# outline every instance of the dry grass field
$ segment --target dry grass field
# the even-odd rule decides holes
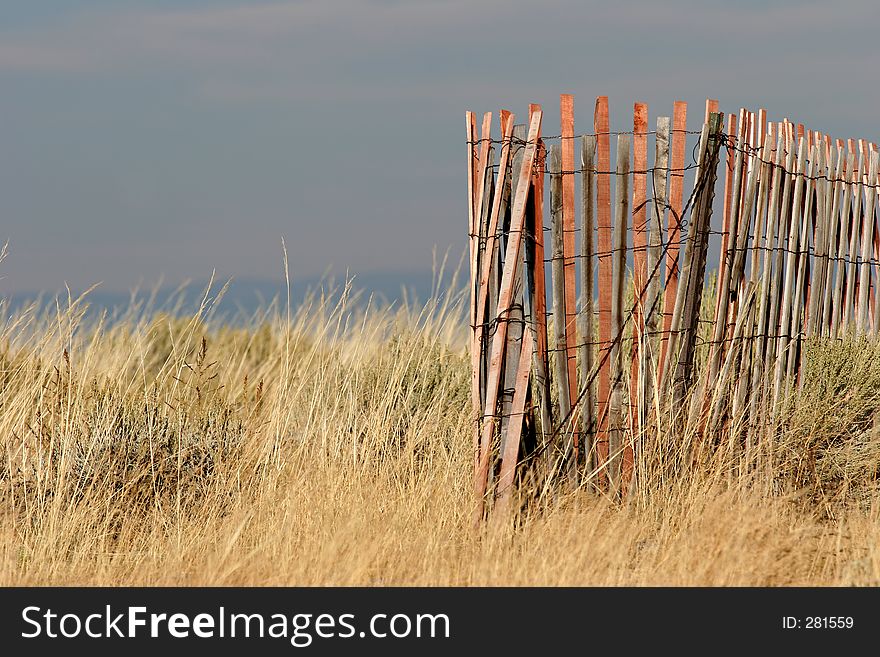
[[[187,318],[133,314],[105,324],[82,320],[82,302],[49,314],[7,313],[0,334],[0,585],[877,585],[880,581],[880,434],[880,344],[853,340],[811,347],[802,397],[785,412],[756,469],[732,469],[722,453],[710,453],[694,466],[647,477],[623,505],[584,491],[543,491],[516,517],[501,518],[477,532],[472,527],[469,364],[465,323],[457,302],[417,308],[355,310],[347,301],[323,302],[317,297],[296,312],[271,311],[238,329],[212,320],[208,312]]]

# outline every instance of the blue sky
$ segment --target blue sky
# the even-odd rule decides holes
[[[559,92],[575,93],[577,129],[588,132],[595,96],[610,95],[612,128],[626,129],[633,101],[649,102],[652,123],[658,113],[670,114],[673,99],[690,100],[693,119],[701,115],[706,96],[720,98],[722,110],[766,106],[775,120],[786,116],[834,136],[877,139],[880,55],[875,36],[879,11],[873,2],[699,2],[695,0],[598,2],[450,1],[413,2],[336,0],[289,2],[83,0],[79,2],[0,2],[0,239],[9,241],[10,255],[0,266],[0,292],[87,286],[100,281],[105,290],[118,290],[158,280],[206,279],[215,268],[221,277],[276,279],[281,273],[281,237],[286,238],[293,277],[312,277],[332,266],[338,270],[410,272],[430,268],[432,249],[462,251],[466,227],[463,112],[507,108],[525,117],[528,101],[546,105],[545,132],[555,132]]]

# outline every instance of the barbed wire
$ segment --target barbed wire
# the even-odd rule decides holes
[[[544,435],[544,443],[526,458],[534,458],[552,445],[554,439],[578,412],[584,396],[592,387],[611,356],[614,348],[635,340],[625,338],[628,324],[638,315],[650,319],[667,317],[671,314],[657,310],[657,306],[667,293],[672,277],[666,276],[661,289],[655,295],[652,307],[646,312],[640,305],[641,299],[650,284],[658,281],[661,266],[665,263],[672,247],[677,245],[679,253],[690,238],[687,221],[684,216],[692,211],[692,207],[700,193],[705,189],[710,173],[708,166],[694,182],[694,187],[681,213],[675,213],[665,199],[657,199],[655,175],[650,178],[655,195],[632,212],[634,217],[646,204],[662,204],[662,213],[658,213],[653,207],[648,210],[660,217],[669,209],[675,216],[680,236],[678,240],[663,239],[661,227],[660,244],[646,244],[642,246],[627,246],[585,254],[557,255],[542,259],[544,264],[561,261],[568,263],[606,259],[622,252],[645,253],[660,251],[653,269],[647,277],[644,283],[640,283],[641,293],[634,296],[632,307],[623,314],[616,336],[609,340],[597,340],[583,341],[573,345],[568,344],[563,347],[544,347],[547,354],[568,354],[567,360],[576,357],[577,349],[600,347],[600,358],[579,390],[576,398],[572,403],[569,411],[556,424],[556,428]],[[769,252],[780,256],[806,258],[802,266],[809,268],[812,261],[821,260],[832,268],[839,266],[843,277],[847,278],[842,271],[846,266],[869,264],[876,268],[880,263],[875,257],[862,258],[860,254],[842,253],[843,248],[837,249],[835,244],[845,244],[845,234],[839,233],[836,243],[826,244],[825,251],[820,253],[808,233],[800,237],[796,245],[792,245],[786,228],[781,227],[769,244],[763,232],[759,243],[757,229],[776,221],[789,208],[781,204],[776,208],[777,217],[771,217],[768,207],[760,208],[760,202],[750,204],[748,215],[743,215],[744,220],[749,222],[749,228],[743,233],[726,230],[714,230],[709,225],[700,230],[707,240],[713,236],[733,237],[733,244],[727,244],[720,257],[729,267],[738,253],[752,253],[754,258]],[[714,162],[715,167],[721,162],[721,148],[726,149],[728,166],[733,166],[731,154],[741,153],[750,159],[742,164],[743,179],[750,167],[762,165],[781,170],[788,176],[812,181],[825,180],[834,185],[831,195],[840,191],[836,183],[867,190],[880,188],[880,182],[869,186],[863,178],[863,170],[861,166],[857,169],[859,179],[853,181],[828,174],[832,169],[831,158],[825,160],[825,174],[808,174],[814,164],[807,159],[803,164],[804,171],[789,171],[784,165],[772,160],[765,160],[759,155],[764,149],[747,144],[738,147],[733,137],[722,132],[714,134],[713,138],[720,140],[715,155],[718,159]],[[745,340],[762,339],[765,344],[784,340],[798,343],[807,336],[806,327],[806,306],[801,308],[786,326],[784,330],[780,330],[778,313],[782,305],[782,291],[777,289],[776,295],[779,299],[776,317],[757,317],[746,330],[747,335],[736,335],[725,329],[720,339],[707,339],[698,333],[693,336],[693,346],[700,349],[722,347]],[[614,176],[645,175],[660,172],[669,175],[682,175],[691,170],[700,169],[695,152],[692,150],[692,163],[679,168],[655,167],[624,172],[602,170],[584,167],[572,170],[551,170],[544,167],[533,167],[533,174],[541,173],[545,175],[556,176],[593,174]],[[523,304],[515,304],[505,309],[498,309],[498,316],[479,325],[472,325],[472,330],[481,332],[481,343],[485,352],[487,342],[495,336],[499,322],[518,323],[523,330],[538,330],[537,321],[526,319]],[[647,339],[665,338],[686,333],[692,329],[684,327],[677,330],[663,329],[649,329],[646,325],[639,333]],[[500,224],[495,239],[523,233],[525,239],[534,243],[537,238],[536,234],[524,229],[520,231],[504,231]],[[504,414],[493,408],[494,413],[484,412],[478,419],[481,423],[490,418],[508,417],[521,414]],[[738,268],[738,277],[741,287],[752,279],[746,275],[746,257]],[[843,317],[855,304],[851,297],[843,300],[847,309],[835,309],[836,314]],[[485,248],[489,236],[469,234],[479,241],[480,248]],[[771,260],[769,270],[762,268],[762,276],[773,276],[776,268]],[[773,186],[771,177],[767,194],[782,192],[781,186]],[[619,226],[593,225],[594,230],[616,230]],[[703,325],[715,325],[715,320],[699,318],[696,322]],[[563,234],[580,233],[581,228],[563,228]],[[646,133],[624,132],[610,132],[601,134],[656,134],[656,130]],[[610,309],[592,311],[593,317],[610,312]],[[552,226],[541,225],[541,233],[552,231]],[[835,216],[843,217],[843,211],[837,206],[836,214],[831,217],[832,222]],[[544,320],[553,319],[554,312],[546,311]],[[793,215],[789,217],[789,221],[803,221],[803,214],[795,219]],[[582,312],[566,313],[566,317],[582,316]],[[733,327],[735,319],[730,317],[727,322],[728,329]],[[484,169],[500,170],[500,163]],[[743,181],[742,198],[746,199],[746,185]],[[759,327],[759,321],[770,320],[763,328]],[[512,394],[512,390],[503,389],[502,396]],[[622,371],[614,384],[626,377]],[[703,134],[699,132],[673,130],[690,134]],[[640,232],[648,233],[646,221]],[[531,407],[526,412],[541,408],[539,404]],[[766,223],[763,216],[756,216],[760,212],[766,213]],[[782,203],[791,203],[791,197],[787,197]],[[494,142],[509,147],[509,142]],[[851,214],[858,221],[863,216]],[[508,167],[514,165],[510,157]],[[825,316],[825,312],[820,308],[818,312]],[[778,277],[782,274],[780,270],[775,272]],[[670,216],[670,228],[672,228],[672,216]],[[820,212],[818,206],[812,211]],[[673,358],[673,354],[668,354],[668,358]],[[804,292],[810,288],[805,285]],[[699,141],[693,148],[699,147]],[[756,215],[755,222],[750,221]],[[554,136],[543,139],[558,138]],[[783,154],[789,156],[788,150]],[[826,278],[820,282],[824,285]],[[848,280],[847,285],[854,284]],[[861,213],[866,212],[863,206]],[[500,271],[501,265],[499,260],[498,265]],[[857,225],[853,230],[859,230]]]

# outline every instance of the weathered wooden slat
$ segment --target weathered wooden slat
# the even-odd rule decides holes
[[[565,325],[565,301],[564,238],[565,230],[563,218],[562,169],[560,146],[554,143],[550,150],[550,201],[552,242],[551,277],[553,308],[553,347],[554,353],[553,368],[560,422],[569,416],[571,409],[571,403],[569,393],[570,388],[568,379],[569,373],[567,362],[567,345]],[[570,431],[565,430],[565,450],[568,454]]]
[[[668,201],[667,188],[671,122],[669,117],[657,117],[654,164],[652,174],[653,197],[649,219],[649,244],[647,252],[646,267],[648,273],[647,290],[645,298],[645,338],[643,342],[643,352],[640,396],[642,405],[640,412],[647,425],[651,416],[651,408],[659,407],[659,403],[654,398],[659,391],[656,380],[658,369],[658,354],[654,347],[659,343],[657,336],[662,316],[659,306],[662,280],[661,265],[664,217]],[[636,436],[636,454],[643,454],[643,434]]]
[[[508,240],[498,304],[498,323],[492,340],[486,390],[485,419],[483,424],[480,442],[479,461],[475,478],[475,490],[479,505],[476,511],[476,520],[482,519],[484,510],[484,498],[486,493],[492,442],[495,431],[496,409],[501,378],[501,368],[507,333],[507,318],[510,312],[513,299],[513,287],[515,275],[520,263],[521,235],[525,217],[529,188],[529,182],[534,164],[541,124],[542,114],[539,110],[532,117],[521,169],[517,174],[518,179],[511,217],[510,233],[512,237]]]
[[[778,389],[775,384],[776,362],[779,356],[778,345],[782,341],[781,308],[784,291],[784,276],[785,260],[788,249],[791,226],[791,203],[795,155],[794,128],[792,124],[786,122],[780,131],[783,136],[783,148],[785,155],[785,163],[782,170],[782,179],[780,189],[781,195],[779,199],[778,240],[773,252],[773,274],[771,277],[767,353],[772,360],[773,367],[768,367],[767,391],[769,408],[774,414],[776,409],[773,403],[778,397]]]
[[[661,350],[658,368],[661,373],[660,384],[662,391],[663,387],[662,373],[666,370],[669,341],[679,276],[679,257],[683,203],[683,191],[685,152],[687,137],[687,103],[677,100],[674,105],[671,139],[671,166],[669,174],[669,206],[665,270],[666,280],[663,298],[663,330],[661,338]]]
[[[731,439],[745,435],[745,462],[746,468],[752,461],[752,455],[753,435],[750,418],[750,401],[756,393],[752,384],[754,363],[752,359],[754,354],[755,322],[757,311],[757,302],[755,298],[758,287],[757,281],[751,279],[745,282],[745,292],[743,296],[746,301],[741,312],[740,319],[744,314],[742,337],[739,359],[739,369],[736,381],[732,411],[733,425],[731,429]],[[747,303],[750,296],[752,297],[751,303]]]
[[[534,250],[531,275],[533,299],[532,303],[534,336],[533,364],[536,399],[541,417],[542,445],[553,431],[549,373],[544,256],[545,252],[543,219],[544,195],[544,173],[546,158],[546,152],[543,141],[539,139],[532,181],[532,228],[534,239]],[[529,104],[529,119],[542,108],[536,104]]]
[[[731,271],[731,280],[730,289],[745,293],[745,273],[750,234],[758,190],[759,176],[763,165],[760,159],[760,152],[763,142],[753,144],[749,141],[747,153],[744,157],[747,163],[748,173],[748,178],[743,187],[743,194],[741,210],[737,222],[737,230],[733,261]],[[756,240],[760,237],[761,229],[758,228],[756,223]],[[746,176],[746,167],[744,163],[743,176]]]
[[[834,177],[833,163],[826,147],[826,141],[823,137],[817,149],[818,159],[814,185],[816,192],[816,224],[814,234],[814,263],[809,284],[809,297],[804,328],[805,336],[810,337],[817,334],[821,334],[824,303],[826,274],[829,263],[828,258],[828,251],[830,236],[830,219],[833,203],[832,184],[828,180]]]
[[[647,169],[648,105],[643,103],[635,103],[633,115],[632,229],[633,245],[633,303],[631,365],[629,395],[631,425],[633,436],[639,436],[644,418],[641,410],[644,406],[644,391],[641,381],[645,371],[644,361],[646,354],[643,339],[645,332],[644,322],[645,318],[644,308],[647,278],[647,251],[648,235],[647,212]],[[626,444],[624,454],[624,470],[632,467],[633,455],[631,446]]]
[[[474,381],[472,394],[476,396],[474,403],[479,405],[478,417],[475,423],[475,439],[479,441],[480,425],[480,417],[483,413],[482,407],[485,391],[485,374],[481,372],[487,367],[483,361],[487,358],[486,340],[488,333],[485,324],[487,314],[495,311],[495,304],[490,302],[490,280],[493,272],[498,269],[498,245],[497,236],[499,225],[499,218],[509,198],[509,177],[508,172],[511,149],[511,139],[513,124],[513,115],[502,110],[502,141],[499,167],[498,192],[494,196],[484,233],[485,243],[484,255],[479,261],[479,267],[476,275],[476,300],[472,316],[475,343],[472,347],[472,360]]]
[[[743,335],[747,329],[749,312],[754,300],[754,286],[750,286],[750,293],[744,301],[744,314],[735,325],[730,348],[723,363],[723,367],[719,368],[718,379],[721,383],[731,381],[733,372],[743,345]],[[715,393],[712,397],[708,412],[709,421],[708,427],[711,432],[717,430],[726,400],[725,395]],[[734,441],[736,433],[729,430],[730,452],[734,453]]]
[[[774,149],[773,138],[768,131],[764,131],[759,159],[754,163],[759,170],[756,193],[757,197],[757,205],[755,219],[755,231],[752,241],[752,253],[749,279],[761,284],[759,279],[766,241],[766,235],[765,231],[769,201]],[[757,308],[760,307],[761,300],[759,296],[756,306],[756,321],[759,315]]]
[[[474,266],[476,243],[476,224],[474,219],[475,201],[475,195],[474,191],[476,171],[476,137],[475,116],[473,112],[467,110],[466,118],[467,164],[468,221],[469,255],[469,263],[471,267],[472,296],[471,303],[471,320],[473,324],[473,313],[476,307],[475,287],[478,275]]]
[[[491,146],[491,129],[492,113],[488,112],[484,114],[481,131],[479,157],[476,168],[476,172],[474,192],[475,194],[473,235],[478,235],[478,223],[484,211],[485,197],[485,180],[487,172],[492,170],[487,166],[489,153]],[[477,247],[479,240],[475,237],[475,247],[472,262],[472,271],[479,271],[478,257],[479,251]]]
[[[874,273],[873,300],[873,333],[875,336],[880,334],[880,227],[875,226],[873,248],[873,261],[872,265]]]
[[[482,413],[482,375],[481,358],[482,332],[477,325],[476,320],[478,306],[478,291],[476,287],[480,268],[480,226],[484,212],[484,201],[487,172],[492,173],[487,166],[491,145],[491,112],[486,112],[483,117],[479,145],[477,149],[475,128],[472,124],[474,148],[476,160],[473,164],[473,184],[472,188],[473,202],[470,231],[471,241],[471,278],[472,310],[471,315],[473,330],[472,359],[473,397],[472,404],[477,408],[474,433],[475,441],[479,438],[479,419]]]
[[[611,316],[611,347],[610,360],[611,392],[609,406],[609,465],[608,470],[611,492],[620,491],[627,475],[622,468],[626,424],[623,408],[624,382],[624,372],[622,343],[624,314],[624,299],[629,203],[629,177],[630,143],[629,135],[618,135],[617,145],[614,212],[613,265]]]
[[[829,171],[831,178],[827,187],[831,201],[831,207],[827,219],[827,262],[824,283],[824,293],[820,312],[821,318],[816,321],[821,323],[821,328],[817,333],[824,336],[832,336],[832,311],[833,285],[839,263],[837,259],[840,239],[840,224],[839,220],[841,183],[845,170],[845,156],[841,141],[837,139],[836,154],[836,166],[832,172],[829,161]]]
[[[691,224],[686,244],[682,272],[683,286],[679,286],[679,293],[676,300],[676,311],[680,310],[681,348],[675,352],[670,345],[670,353],[675,355],[676,365],[673,376],[673,406],[680,408],[692,380],[694,349],[697,337],[697,326],[702,297],[708,241],[721,139],[721,114],[712,113],[708,124],[704,126],[700,159],[696,184],[696,195]]]
[[[724,343],[727,332],[727,318],[732,295],[735,291],[731,284],[731,271],[736,252],[740,203],[741,196],[740,191],[744,161],[744,152],[743,147],[746,127],[743,120],[744,111],[740,113],[740,129],[735,143],[741,147],[734,149],[728,149],[728,163],[733,159],[732,169],[727,169],[725,184],[726,200],[726,214],[724,221],[719,267],[718,281],[716,289],[716,302],[712,342],[709,360],[708,381],[712,382],[716,380],[725,350]],[[729,115],[728,128],[736,125],[735,117]]]
[[[809,295],[807,284],[810,267],[809,252],[811,245],[813,218],[819,210],[820,202],[824,207],[824,197],[816,193],[816,178],[820,168],[824,161],[824,145],[820,146],[821,141],[818,136],[814,136],[814,143],[806,170],[806,178],[804,182],[804,206],[799,218],[795,218],[801,222],[799,238],[796,247],[797,253],[795,293],[792,302],[790,329],[791,340],[786,358],[786,373],[787,377],[785,381],[786,397],[799,369],[799,356],[806,316],[807,299]]]
[[[845,315],[843,307],[846,299],[844,291],[849,279],[849,267],[848,263],[851,226],[852,182],[856,165],[855,154],[848,148],[846,152],[846,164],[841,185],[842,200],[839,216],[839,233],[838,264],[833,291],[831,326],[831,337],[838,337],[842,329]]]
[[[726,159],[722,215],[721,246],[719,252],[719,258],[716,287],[721,283],[727,263],[728,253],[728,240],[730,232],[730,214],[733,191],[732,179],[734,175],[737,151],[742,145],[741,134],[745,126],[739,125],[739,134],[737,130],[737,118],[733,113],[727,115],[727,126],[725,131],[732,147],[726,149]],[[719,313],[719,309],[723,294],[717,293],[716,298],[715,318]]]
[[[710,118],[711,114],[719,112],[719,105],[717,99],[706,99],[704,123],[708,123]]]
[[[780,310],[779,337],[776,343],[773,403],[775,407],[782,389],[782,379],[786,369],[786,361],[792,339],[791,320],[797,263],[799,258],[798,248],[800,237],[804,183],[807,158],[806,141],[802,135],[799,139],[796,165],[797,169],[794,173],[792,209],[790,215],[787,253],[785,255],[785,270]]]
[[[609,355],[611,335],[612,276],[612,225],[610,179],[610,145],[608,100],[606,96],[597,97],[594,114],[594,132],[597,138],[597,156],[596,197],[598,277],[598,327],[599,339],[598,360],[600,364],[598,379],[597,408],[598,428],[596,442],[597,467],[599,471],[597,478],[598,485],[602,486],[607,480],[606,472],[603,468],[608,458],[608,407],[610,392],[610,368]]]
[[[500,446],[500,453],[504,451],[512,413],[511,408],[518,367],[518,361],[525,319],[525,304],[524,297],[526,278],[523,274],[524,266],[517,268],[513,278],[513,302],[506,318],[507,328],[507,343],[503,351],[501,384],[499,395],[500,420],[498,431]],[[504,204],[503,221],[499,218],[500,229],[499,254],[505,252],[509,239],[522,239],[521,257],[525,263],[530,244],[526,234],[530,216],[531,205],[527,203],[522,234],[510,233],[510,198],[515,198],[519,181],[510,176],[510,188]],[[511,139],[512,171],[518,171],[522,165],[523,151],[522,145],[526,140],[526,126],[521,124],[513,125],[513,131]],[[490,467],[487,484],[487,490],[491,489],[495,470]],[[497,314],[497,308],[492,309]]]
[[[516,359],[518,364],[514,395],[511,406],[509,430],[502,453],[501,464],[497,488],[499,499],[499,511],[504,514],[508,510],[513,490],[514,478],[519,458],[522,430],[525,413],[525,405],[529,388],[530,365],[534,348],[532,332],[528,330],[524,332],[521,344],[521,350]]]
[[[868,165],[868,174],[866,179],[865,196],[865,208],[862,229],[861,241],[862,245],[859,278],[860,283],[858,305],[857,333],[861,335],[870,332],[869,315],[869,298],[871,275],[871,257],[874,240],[876,191],[879,161],[877,153],[867,151]]]
[[[846,331],[855,330],[856,314],[855,315],[856,292],[859,282],[857,261],[860,249],[861,215],[861,205],[863,185],[863,171],[865,167],[864,159],[860,153],[853,175],[851,188],[852,200],[851,204],[852,210],[852,217],[850,227],[849,256],[847,270],[847,277],[843,310],[843,326]]]
[[[500,198],[501,208],[508,208],[510,195],[509,184],[502,185],[496,190],[493,166],[494,162],[494,148],[490,146],[488,154],[484,178],[484,192],[478,220],[478,255],[476,264],[478,273],[482,269],[484,262],[489,259],[487,255],[488,231],[492,205]],[[477,309],[478,322],[474,326],[476,330],[474,336],[480,339],[479,349],[480,355],[480,396],[481,402],[485,397],[485,376],[488,365],[487,361],[488,357],[485,344],[486,327],[483,320],[487,309],[478,289],[478,301],[481,305]],[[497,247],[493,243],[493,263],[497,262]],[[490,298],[497,290],[497,286],[490,286]],[[490,304],[490,312],[494,312],[494,305]]]
[[[743,113],[745,126],[743,146],[744,152],[744,161],[741,176],[740,195],[738,211],[736,241],[730,279],[730,292],[731,296],[728,313],[727,324],[727,339],[729,343],[733,338],[733,333],[739,310],[740,300],[745,293],[745,285],[744,276],[745,264],[748,254],[748,238],[751,227],[751,216],[753,209],[755,189],[750,184],[754,167],[756,144],[759,150],[761,145],[756,141],[756,114],[744,108]]]
[[[757,136],[756,143],[759,147],[763,145],[768,132],[767,130],[768,126],[767,121],[767,110],[764,108],[759,108],[757,115]]]
[[[566,342],[565,357],[568,369],[569,395],[570,405],[574,403],[578,396],[577,375],[577,308],[575,252],[576,230],[574,107],[574,97],[568,93],[560,96],[561,137],[562,195],[562,215],[564,231],[564,270],[565,304],[564,310]],[[578,446],[578,422],[575,415],[572,443],[574,459],[571,464],[576,462]]]
[[[784,158],[784,137],[781,130],[772,129],[765,144],[764,154],[767,154],[767,146],[775,143],[775,148],[772,154],[773,161],[772,172],[768,164],[767,180],[771,181],[767,191],[768,205],[765,227],[759,298],[760,302],[753,371],[753,380],[760,388],[760,394],[753,395],[750,407],[750,425],[755,428],[766,414],[769,391],[769,376],[772,364],[773,344],[770,339],[771,330],[775,332],[775,319],[771,321],[771,292],[774,277],[773,260],[779,233],[778,208],[781,197],[782,173]]]
[[[471,357],[472,363],[472,441],[474,468],[476,469],[478,459],[480,420],[482,413],[482,403],[480,391],[480,377],[481,343],[476,322],[478,272],[476,266],[476,251],[478,247],[475,217],[475,195],[474,191],[476,171],[476,137],[475,114],[469,110],[466,114],[467,168],[468,217],[468,231],[470,278],[470,319],[472,327]]]
[[[585,391],[581,404],[581,429],[583,444],[584,464],[588,474],[596,468],[595,449],[595,435],[596,431],[594,365],[594,325],[595,315],[594,292],[594,239],[595,225],[594,210],[596,177],[595,173],[597,141],[595,135],[583,135],[582,140],[582,167],[584,172],[582,185],[581,280],[581,299],[579,320],[580,358],[580,374],[579,389]]]

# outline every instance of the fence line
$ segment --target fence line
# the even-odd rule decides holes
[[[761,418],[772,418],[780,402],[798,389],[806,338],[840,339],[846,333],[877,335],[880,316],[880,231],[877,227],[880,157],[874,143],[836,140],[786,120],[768,123],[766,109],[721,115],[710,98],[701,131],[687,130],[687,104],[677,100],[671,117],[660,115],[651,131],[647,105],[635,103],[631,131],[610,131],[607,96],[597,98],[592,133],[575,135],[573,96],[560,98],[561,133],[543,138],[541,106],[529,107],[528,130],[507,111],[499,112],[500,139],[492,137],[493,113],[484,114],[478,138],[476,116],[467,112],[468,224],[471,275],[472,391],[475,490],[480,502],[474,519],[482,518],[494,502],[508,506],[515,484],[540,455],[567,477],[621,495],[640,480],[635,464],[661,399],[678,411],[687,401],[707,431],[726,425],[732,446],[757,444]],[[717,262],[707,262],[710,243],[719,243]],[[723,191],[715,201],[718,172],[723,166]],[[685,202],[683,189],[692,170],[692,189]],[[713,225],[713,206],[720,205],[720,227]],[[610,137],[617,137],[613,167]],[[688,139],[698,135],[692,146],[687,163]],[[717,272],[707,285],[706,268]],[[546,192],[549,222],[544,225]]]

